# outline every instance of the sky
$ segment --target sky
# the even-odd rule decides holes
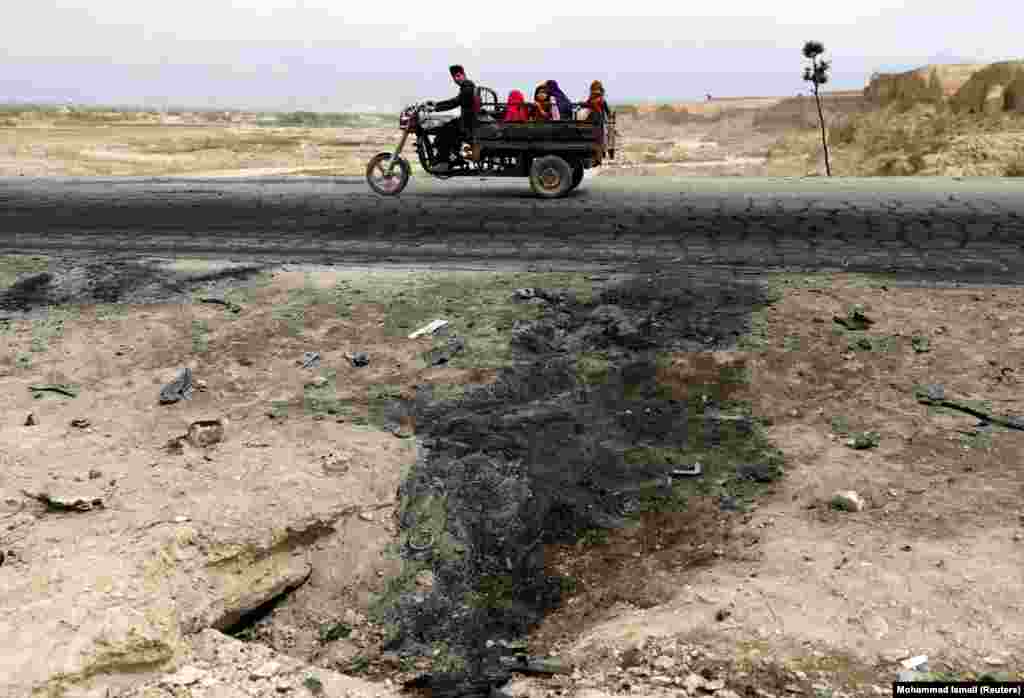
[[[36,0],[22,3],[0,23],[0,102],[45,102],[265,110],[394,111],[415,100],[451,98],[457,92],[446,71],[451,63],[463,63],[470,78],[505,97],[512,88],[528,93],[542,80],[556,79],[570,98],[584,100],[590,81],[600,78],[612,103],[703,99],[707,92],[715,96],[785,96],[808,92],[801,49],[805,40],[821,40],[833,65],[827,89],[861,89],[874,71],[894,72],[929,63],[986,62],[1024,58],[1019,36],[1024,22],[1024,3],[1019,0],[865,0],[829,3],[818,0],[719,0],[715,2],[497,0],[469,2],[376,0]]]

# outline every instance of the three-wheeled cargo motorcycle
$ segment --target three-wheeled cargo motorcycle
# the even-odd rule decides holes
[[[485,87],[478,87],[477,123],[460,151],[453,154],[447,171],[441,172],[433,169],[439,162],[438,154],[429,131],[444,123],[433,116],[433,108],[427,103],[416,103],[402,110],[399,121],[401,138],[394,152],[382,152],[372,158],[366,167],[366,179],[372,190],[381,195],[393,196],[403,192],[412,175],[410,164],[401,154],[409,136],[414,135],[418,160],[424,171],[440,179],[456,177],[528,177],[533,192],[542,198],[557,198],[565,196],[582,182],[585,170],[600,166],[607,159],[613,159],[616,145],[615,115],[593,114],[585,121],[575,119],[582,104],[573,104],[573,113],[563,120],[549,121],[504,122],[507,105],[498,101],[495,92]]]

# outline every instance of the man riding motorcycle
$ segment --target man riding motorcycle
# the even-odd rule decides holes
[[[446,111],[460,106],[461,116],[435,128],[429,129],[425,132],[436,136],[435,141],[439,162],[431,168],[436,172],[448,172],[451,166],[449,162],[452,154],[458,147],[464,136],[470,133],[475,124],[477,107],[476,85],[465,76],[465,71],[461,65],[452,65],[449,70],[453,80],[459,87],[459,93],[456,97],[436,103],[427,101],[427,106],[436,111]]]

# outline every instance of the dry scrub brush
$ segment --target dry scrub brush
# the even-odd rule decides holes
[[[862,176],[885,175],[905,176],[919,174],[929,169],[929,162],[935,162],[941,154],[951,155],[959,139],[986,135],[998,138],[1002,133],[1010,137],[1024,131],[1024,117],[1007,114],[975,114],[959,112],[943,103],[927,102],[909,106],[900,100],[875,111],[850,117],[829,128],[829,139],[834,148],[854,169],[849,173]],[[1006,165],[1006,176],[1017,176],[1018,158]],[[983,152],[977,155],[983,160],[988,156]],[[927,173],[941,175],[939,171]],[[993,151],[992,158],[998,157]]]

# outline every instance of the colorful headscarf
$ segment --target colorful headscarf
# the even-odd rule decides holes
[[[508,104],[504,120],[504,122],[520,122],[528,120],[528,114],[523,93],[518,90],[512,90],[509,95],[507,103]]]
[[[546,84],[549,94],[556,104],[560,113],[563,118],[571,118],[572,110],[571,101],[560,88],[555,80],[548,80]]]
[[[534,101],[534,105],[536,112],[536,118],[540,120],[549,120],[552,118],[551,109],[551,97],[546,83],[542,83],[535,88]],[[541,101],[538,95],[542,90],[549,95],[546,101]]]
[[[607,113],[608,109],[604,97],[604,87],[600,81],[596,80],[591,83],[590,90],[590,94],[586,104],[593,112],[600,112]]]

